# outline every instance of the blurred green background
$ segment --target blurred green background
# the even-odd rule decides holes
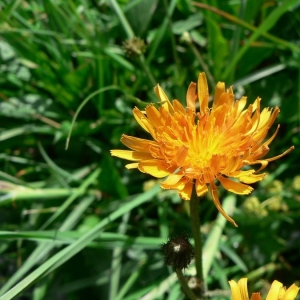
[[[196,4],[186,0],[43,0],[7,0],[0,2],[0,143],[0,295],[0,299],[107,299],[112,300],[129,299],[184,299],[175,275],[165,265],[159,246],[171,235],[191,234],[186,204],[172,191],[161,191],[154,179],[135,170],[125,170],[126,161],[110,157],[109,149],[124,149],[120,142],[121,133],[147,138],[146,134],[137,124],[132,115],[133,106],[142,108],[148,103],[157,101],[152,87],[159,83],[171,99],[176,98],[185,104],[185,94],[190,81],[196,81],[199,72],[206,71],[211,92],[218,81],[225,81],[227,87],[234,85],[236,99],[246,94],[249,105],[258,96],[262,98],[262,106],[279,106],[281,111],[277,122],[281,124],[280,132],[271,145],[269,157],[279,154],[293,145],[297,148],[286,157],[270,163],[267,169],[268,175],[264,181],[254,186],[255,190],[250,197],[235,197],[220,189],[219,194],[227,211],[231,211],[239,227],[235,228],[222,217],[216,222],[217,210],[208,196],[203,198],[201,210],[205,271],[209,290],[221,289],[228,290],[228,280],[249,277],[249,291],[266,290],[275,278],[285,284],[300,283],[300,245],[299,98],[300,10],[298,1],[246,1],[240,0],[223,1],[209,0]],[[69,147],[65,150],[67,138],[71,132]],[[186,272],[190,275],[194,270],[192,265]],[[212,299],[229,299],[225,295]]]

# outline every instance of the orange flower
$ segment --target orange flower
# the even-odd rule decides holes
[[[236,225],[223,209],[218,197],[215,180],[219,181],[226,190],[241,195],[249,194],[253,189],[249,184],[262,180],[265,174],[256,173],[266,167],[269,162],[277,159],[291,151],[292,147],[280,155],[266,159],[260,159],[269,152],[269,145],[277,134],[279,127],[269,139],[265,140],[269,129],[274,122],[279,112],[279,108],[272,109],[266,108],[260,111],[260,97],[244,111],[247,97],[242,97],[239,101],[235,101],[232,87],[226,90],[223,81],[217,84],[213,103],[211,108],[208,107],[209,92],[205,73],[200,73],[198,79],[198,83],[191,83],[186,94],[187,109],[177,100],[170,101],[159,85],[153,89],[161,102],[159,108],[152,104],[148,105],[143,113],[137,108],[132,109],[134,116],[139,125],[151,135],[154,140],[149,140],[123,135],[121,139],[122,143],[132,150],[111,150],[111,155],[133,161],[132,163],[125,166],[129,169],[136,168],[157,178],[168,177],[160,186],[165,189],[176,189],[184,200],[190,199],[194,182],[198,197],[207,193],[209,187],[215,205],[225,218]],[[252,169],[243,170],[243,166],[261,164],[260,170],[256,171]],[[200,112],[196,111],[198,97]]]
[[[266,300],[294,300],[296,297],[299,291],[299,287],[294,284],[290,286],[286,291],[286,288],[282,286],[284,285],[275,279],[272,284],[269,292],[266,298]],[[233,280],[229,281],[230,286],[231,288],[232,296],[232,300],[249,300],[247,286],[247,278],[243,278],[236,282]],[[261,300],[261,298],[260,293],[253,293],[251,299],[252,300]]]

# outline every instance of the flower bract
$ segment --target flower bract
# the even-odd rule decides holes
[[[266,300],[293,300],[296,298],[299,291],[299,287],[295,284],[291,285],[288,289],[285,288],[282,283],[276,280],[272,282],[272,284],[268,293],[265,299]],[[230,286],[232,294],[232,300],[249,300],[248,292],[247,287],[247,278],[243,278],[236,282],[233,280],[229,281]],[[260,293],[253,293],[251,297],[251,300],[260,300],[262,299]]]
[[[194,185],[198,196],[202,196],[210,190],[214,203],[219,211],[231,222],[236,225],[233,219],[229,217],[222,207],[218,197],[216,182],[220,182],[225,189],[236,194],[247,195],[254,189],[249,184],[262,180],[265,174],[258,172],[266,167],[268,163],[281,157],[293,149],[292,147],[280,155],[270,158],[262,158],[268,153],[270,144],[278,133],[279,125],[270,138],[266,138],[269,130],[279,113],[279,107],[260,109],[260,98],[258,98],[245,109],[247,100],[245,96],[235,101],[232,87],[226,90],[223,81],[217,84],[212,104],[209,108],[209,92],[205,73],[200,73],[197,83],[192,82],[188,88],[186,96],[186,106],[184,106],[176,99],[171,102],[161,87],[157,85],[154,90],[160,101],[159,106],[152,104],[148,105],[144,111],[134,108],[133,113],[136,120],[141,127],[151,135],[152,139],[143,139],[123,134],[121,139],[122,143],[132,150],[111,150],[112,155],[134,162],[125,166],[129,169],[137,168],[142,172],[147,173],[157,178],[168,177],[160,186],[165,189],[173,189],[178,191],[180,196],[185,200],[189,200]],[[257,171],[251,165],[260,165]]]

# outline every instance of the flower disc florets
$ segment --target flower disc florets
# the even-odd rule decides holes
[[[211,108],[208,107],[209,92],[205,73],[200,73],[197,84],[192,82],[188,89],[186,97],[187,106],[186,108],[177,100],[170,101],[158,84],[154,90],[162,105],[158,108],[151,104],[142,112],[137,108],[133,108],[133,114],[139,125],[151,135],[154,140],[149,140],[123,135],[121,139],[122,143],[132,150],[111,150],[112,155],[136,162],[126,165],[128,169],[137,168],[142,172],[150,174],[157,178],[168,177],[161,185],[162,188],[178,190],[181,197],[185,200],[190,199],[194,182],[198,197],[207,193],[209,187],[214,202],[219,211],[231,222],[235,224],[222,208],[217,193],[215,182],[217,179],[228,191],[238,194],[249,194],[253,189],[249,184],[262,180],[265,174],[256,173],[266,167],[268,162],[278,159],[293,149],[292,147],[281,155],[267,159],[261,159],[269,152],[269,145],[277,134],[279,127],[271,137],[266,140],[267,135],[279,112],[279,108],[270,109],[266,108],[260,111],[260,97],[245,109],[247,99],[243,96],[239,101],[234,100],[233,88],[225,89],[225,84],[221,82],[217,84],[213,103]],[[251,169],[243,170],[244,166],[254,165],[261,164],[259,170]],[[197,98],[199,102],[199,111],[197,111]]]

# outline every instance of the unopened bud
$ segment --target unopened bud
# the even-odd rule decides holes
[[[134,57],[138,56],[142,54],[146,51],[146,46],[145,41],[137,37],[133,37],[135,38],[125,40],[123,43],[123,48],[128,56]]]
[[[173,270],[182,269],[183,269],[187,268],[191,261],[194,257],[194,249],[188,237],[184,236],[179,236],[177,237],[173,237],[168,239],[167,243],[162,244],[161,248],[163,253],[164,253],[165,259],[165,263],[173,268]]]

